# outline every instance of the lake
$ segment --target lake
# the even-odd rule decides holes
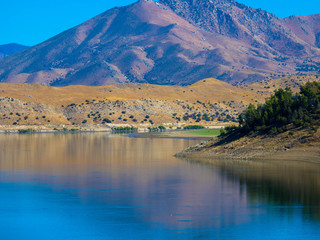
[[[178,159],[172,156],[187,147],[199,143],[200,140],[152,138],[137,138],[101,133],[82,133],[80,134],[60,134],[0,135],[0,239],[8,240],[25,239],[41,240],[74,239],[209,239],[320,239],[320,166],[316,164],[284,162],[280,160],[271,162],[211,161],[201,161]]]

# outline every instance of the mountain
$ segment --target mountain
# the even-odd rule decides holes
[[[8,44],[0,45],[0,59],[15,53],[23,50],[29,47],[22,45],[14,43],[10,43],[12,44]]]
[[[230,0],[160,0],[156,2],[151,0],[141,0],[128,6],[114,8],[93,18],[42,43],[0,61],[0,82],[16,82],[39,83],[60,86],[79,84],[84,85],[104,85],[130,82],[175,85],[188,85],[205,78],[212,77],[231,83],[248,82],[277,78],[298,73],[319,74],[320,68],[320,15],[306,16],[294,16],[283,19],[260,9],[254,9]]]

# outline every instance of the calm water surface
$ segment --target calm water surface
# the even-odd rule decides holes
[[[95,133],[96,134],[64,134],[0,135],[0,239],[6,240],[37,239],[78,239],[213,239],[320,239],[320,166],[305,163],[297,164],[276,162],[272,163],[219,162],[191,161],[173,158],[173,154],[199,142],[195,140],[177,139],[158,139],[136,138]]]

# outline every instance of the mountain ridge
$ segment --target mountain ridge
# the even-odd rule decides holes
[[[229,83],[252,82],[300,73],[320,74],[320,48],[320,29],[316,23],[320,22],[319,15],[281,19],[262,10],[251,8],[233,1],[220,0],[214,1],[168,0],[161,0],[157,2],[150,0],[141,0],[130,5],[111,9],[85,22],[23,52],[8,57],[0,62],[0,82],[17,82],[38,83],[56,86],[63,86],[79,84],[96,86],[130,82],[173,85],[188,85],[205,78],[214,77]],[[253,21],[256,17],[260,21]],[[196,18],[200,23],[196,25]],[[302,35],[301,39],[295,35]]]
[[[8,43],[10,44],[6,44],[0,45],[0,59],[13,54],[17,52],[21,51],[29,47],[20,44],[14,43]]]

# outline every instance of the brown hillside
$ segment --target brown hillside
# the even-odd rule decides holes
[[[318,80],[318,77],[295,76],[276,80],[248,85],[234,86],[215,79],[205,79],[187,87],[154,85],[146,84],[123,84],[99,87],[76,86],[60,87],[55,87],[32,84],[16,84],[0,83],[0,124],[7,125],[44,124],[48,125],[63,124],[103,124],[108,123],[103,119],[109,119],[111,123],[124,124],[151,124],[174,123],[189,124],[194,123],[214,125],[219,123],[223,124],[236,120],[237,115],[251,102],[256,103],[263,102],[276,88],[290,86],[297,92],[298,87],[308,81]]]

